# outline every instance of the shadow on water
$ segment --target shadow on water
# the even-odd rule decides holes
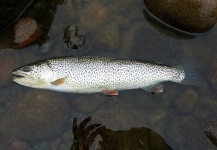
[[[95,150],[97,149],[110,150],[114,149],[119,150],[128,149],[133,150],[144,149],[155,150],[159,149],[164,150],[170,150],[172,149],[164,140],[161,136],[152,130],[148,128],[144,127],[138,128],[131,128],[131,130],[125,130],[113,131],[100,124],[93,124],[89,126],[85,127],[91,119],[91,116],[84,119],[78,126],[77,123],[77,118],[74,118],[73,121],[72,131],[74,135],[74,140],[70,150],[86,150],[91,149]]]

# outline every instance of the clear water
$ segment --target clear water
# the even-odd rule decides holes
[[[185,86],[173,83],[165,83],[163,93],[153,95],[140,89],[136,90],[121,91],[117,97],[106,97],[103,93],[83,95],[81,94],[58,93],[59,101],[66,101],[65,108],[58,109],[59,104],[53,96],[49,97],[49,103],[41,102],[34,102],[34,97],[26,96],[27,92],[38,93],[39,97],[44,94],[36,90],[18,85],[12,82],[1,88],[0,93],[1,100],[0,107],[0,128],[1,134],[0,143],[12,143],[17,140],[25,143],[32,149],[70,149],[73,144],[76,149],[100,149],[100,147],[107,149],[200,149],[216,149],[216,139],[217,119],[216,115],[217,105],[216,98],[217,100],[216,90],[209,78],[210,68],[216,57],[217,37],[217,26],[208,32],[197,36],[193,38],[164,28],[160,25],[149,21],[144,15],[143,11],[144,5],[143,1],[136,0],[118,1],[94,0],[90,1],[84,0],[77,0],[60,2],[45,3],[40,1],[34,3],[23,15],[35,18],[43,29],[46,34],[47,31],[49,38],[49,49],[41,49],[37,43],[22,49],[15,49],[11,37],[12,26],[0,34],[0,49],[8,48],[16,50],[22,58],[20,66],[43,59],[52,57],[69,56],[87,55],[150,61],[173,66],[179,64],[186,58],[195,58],[198,64],[200,70],[207,80],[207,87],[197,87]],[[104,7],[108,9],[108,20],[97,27],[85,24],[85,19],[81,19],[82,13],[94,2],[100,3]],[[85,39],[84,45],[79,49],[74,50],[64,47],[63,37],[65,28],[70,24],[77,25]],[[92,117],[89,123],[86,119],[87,127],[96,124],[101,124],[101,128],[96,125],[92,128],[87,128],[83,131],[79,128],[72,133],[72,123],[77,117],[77,123],[80,123],[90,116]],[[108,45],[102,44],[101,39],[106,39],[99,33],[104,31],[106,27],[109,28],[114,35],[115,40],[111,39]],[[43,109],[51,109],[53,114],[40,114],[40,112],[47,112]],[[66,114],[64,121],[61,125],[62,118],[56,114]],[[43,128],[53,129],[45,135]],[[165,146],[164,141],[159,137],[161,136],[169,146]],[[110,28],[108,27],[115,26],[116,28]],[[100,146],[99,141],[103,141]],[[55,99],[53,103],[51,98]],[[43,104],[43,107],[37,104]],[[55,118],[46,118],[51,116]],[[23,121],[19,121],[20,117]],[[48,122],[51,124],[43,124]],[[72,140],[76,138],[76,142]]]

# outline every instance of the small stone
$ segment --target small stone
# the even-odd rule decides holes
[[[80,15],[80,23],[82,27],[82,28],[92,31],[90,30],[95,30],[100,28],[103,24],[105,24],[109,17],[110,13],[108,8],[103,4],[99,2],[94,2],[90,4],[89,4]]]
[[[197,91],[191,88],[190,88],[186,90],[183,94],[178,97],[175,103],[177,110],[182,113],[187,114],[191,113],[195,108],[196,107],[199,100],[198,98],[198,94]]]
[[[26,18],[22,18],[17,21],[14,27],[14,42],[16,43],[16,47],[19,48],[25,47],[31,44],[37,40],[42,35],[42,31],[40,27],[39,27],[37,23],[33,18],[29,17],[24,17]]]
[[[110,50],[114,50],[119,48],[120,44],[120,39],[119,30],[118,26],[114,23],[113,23],[106,25],[96,36],[96,45],[101,45],[99,46],[105,47]]]

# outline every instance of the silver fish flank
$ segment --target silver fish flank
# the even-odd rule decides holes
[[[113,59],[101,57],[94,57],[82,56],[80,57],[70,57],[52,58],[44,60],[21,67],[13,71],[13,81],[21,85],[29,87],[36,88],[52,90],[61,92],[84,93],[93,93],[102,92],[108,95],[118,95],[118,91],[123,90],[136,89],[140,88],[153,93],[158,93],[163,91],[162,83],[168,81],[189,85],[202,85],[204,81],[201,75],[195,70],[194,66],[190,63],[184,63],[183,65],[176,67],[171,67],[154,63],[139,61],[125,60]]]

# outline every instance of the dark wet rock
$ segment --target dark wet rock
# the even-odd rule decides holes
[[[12,81],[12,71],[16,68],[20,66],[21,62],[21,57],[15,50],[9,49],[5,49],[0,51],[0,62],[1,66],[0,77],[0,87],[3,86],[7,85],[8,84]]]
[[[110,15],[109,9],[103,4],[99,2],[92,2],[94,3],[90,3],[80,14],[80,23],[82,28],[89,30],[94,30],[98,29],[104,24],[105,24],[108,19]]]
[[[205,134],[204,131],[207,131],[211,125],[208,118],[204,119],[191,115],[192,116],[182,117],[178,117],[173,120],[171,124],[172,125],[168,127],[168,136],[169,140],[167,140],[170,146],[172,146],[172,148],[179,149],[191,150],[194,149],[204,149],[209,150],[216,149],[216,147]]]
[[[106,48],[110,50],[114,50],[119,48],[120,44],[120,42],[119,27],[114,23],[113,23],[106,25],[96,36],[96,42],[95,40],[96,45],[99,45]]]
[[[26,142],[22,140],[15,137],[0,137],[0,149],[3,150],[30,150],[30,148]]]
[[[11,24],[18,18],[22,15],[22,14],[28,7],[33,1],[34,0],[25,0],[13,1],[1,0],[0,11],[1,16],[0,19],[0,31],[7,27]]]
[[[217,20],[217,1],[213,0],[209,1],[205,0],[198,0],[194,1],[184,0],[144,0],[146,6],[151,13],[166,23],[172,26],[185,31],[197,33],[200,32],[205,32],[211,29],[215,24]]]
[[[192,112],[196,107],[198,103],[199,99],[198,92],[195,90],[191,88],[188,89],[181,94],[176,100],[175,105],[176,105],[176,109],[180,112],[184,114],[188,114]]]
[[[39,26],[37,22],[33,18],[29,17],[23,17],[25,18],[21,18],[15,23],[14,30],[14,43],[16,43],[16,47],[19,48],[25,47],[31,44],[37,40],[39,39],[39,38],[42,34],[42,30]]]
[[[0,133],[12,135],[18,135],[18,136],[28,140],[35,139],[40,139],[42,140],[50,137],[54,137],[61,134],[63,132],[65,124],[68,118],[69,108],[68,104],[65,98],[61,94],[53,92],[42,90],[31,90],[25,94],[17,105],[13,107],[7,112],[3,118],[0,123]]]
[[[105,100],[105,96],[103,95],[95,94],[91,94],[93,95],[88,95],[82,96],[78,98],[74,98],[70,100],[70,102],[72,106],[73,107],[79,111],[86,112],[86,113],[91,112],[99,108]]]
[[[132,49],[131,53],[131,57],[132,59],[136,59],[154,62],[163,63],[167,63],[170,65],[176,65],[171,61],[175,59],[172,58],[176,58],[176,60],[182,55],[180,46],[178,40],[164,35],[153,29],[148,29],[140,28],[135,35],[134,43],[133,44],[131,48]]]
[[[72,24],[68,26],[67,27],[64,32],[64,46],[72,49],[77,49],[81,48],[81,47],[84,43],[84,39],[81,34],[80,35],[77,27],[77,26],[73,24]]]

